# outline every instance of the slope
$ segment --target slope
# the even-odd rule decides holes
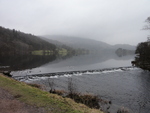
[[[14,30],[13,28],[13,30],[7,29],[3,27],[0,27],[0,55],[7,55],[24,54],[28,54],[33,51],[36,50],[44,50],[49,49],[47,50],[52,50],[54,51],[56,47],[55,46],[54,44],[50,44],[50,43],[43,40],[38,37],[31,34],[26,34],[22,32]]]
[[[53,94],[51,94],[47,92],[41,90],[30,86],[24,83],[16,81],[16,80],[9,78],[6,77],[1,74],[0,75],[0,90],[1,92],[1,88],[2,89],[6,91],[12,95],[15,98],[22,103],[24,103],[29,106],[31,106],[34,108],[38,109],[42,109],[42,111],[45,111],[41,113],[102,113],[101,111],[93,109],[91,109],[86,106],[82,104],[76,103],[72,100],[68,98],[64,98],[60,96]],[[3,107],[0,106],[0,113]],[[12,111],[13,113],[13,109],[12,107]],[[6,104],[8,103],[6,102],[5,102]],[[2,105],[5,103],[1,104]],[[37,111],[32,111],[35,112]],[[12,104],[11,106],[13,106]]]
[[[56,40],[64,44],[76,49],[80,48],[87,49],[91,51],[99,51],[105,49],[110,49],[111,47],[112,46],[108,44],[103,42],[90,39],[81,38],[77,37],[66,36],[54,35],[46,35],[43,37],[47,37],[45,38]]]
[[[127,45],[128,44],[123,44],[111,45],[101,41],[97,41],[92,39],[82,38],[69,36],[53,35],[44,35],[46,36],[42,36],[47,38],[49,39],[58,41],[66,45],[76,49],[80,48],[85,49],[92,51],[98,52],[105,51],[111,51],[115,52],[115,50],[117,50],[119,48],[135,50],[135,46]]]

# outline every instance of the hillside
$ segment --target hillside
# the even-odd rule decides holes
[[[78,42],[74,44],[76,45],[77,43],[78,47],[77,47],[73,45],[75,41],[73,40],[67,39],[62,40],[64,41],[60,40],[62,41],[58,40],[58,41],[54,39],[47,38],[47,36],[45,39],[45,36],[43,36],[39,38],[41,38],[41,39],[51,43],[55,45],[56,45],[58,51],[62,49],[63,49],[67,50],[67,54],[72,55],[81,55],[88,54],[89,53],[89,49],[83,47],[82,49],[81,45],[80,47]],[[70,40],[70,43],[72,44],[66,43]],[[79,39],[80,40],[83,38]]]
[[[114,45],[114,48],[121,48],[129,50],[135,50],[136,48],[137,47],[132,45],[126,44],[118,44]]]
[[[64,98],[55,94],[52,94],[48,92],[43,91],[37,88],[32,87],[22,82],[17,81],[13,79],[6,77],[1,74],[0,75],[0,113],[31,113],[29,112],[38,113],[104,113],[100,111],[95,109],[91,109],[84,105],[79,103],[77,103],[72,100],[68,98]]]
[[[100,52],[103,51],[111,51],[115,52],[118,48],[121,48],[131,50],[135,50],[135,46],[127,45],[128,44],[123,44],[111,45],[101,41],[97,41],[92,39],[82,38],[69,36],[53,35],[44,35],[46,36],[42,36],[48,39],[55,40],[55,44],[59,44],[61,43],[57,43],[57,41],[62,43],[75,49],[82,48],[82,49],[86,49],[90,51]]]
[[[87,49],[91,51],[99,51],[104,49],[108,49],[111,48],[111,45],[108,44],[100,41],[97,41],[90,39],[75,37],[64,36],[54,35],[46,35],[42,37],[46,37],[46,38],[58,41],[62,43],[75,49],[81,48],[83,49]]]
[[[40,36],[41,39],[46,41],[49,42],[50,42],[58,47],[58,48],[64,45],[64,44],[54,39],[51,39],[43,37]]]
[[[28,54],[35,50],[52,50],[54,51],[56,47],[55,46],[55,45],[50,43],[43,40],[38,37],[31,34],[27,34],[19,31],[7,29],[3,27],[0,27],[0,55],[11,55],[20,54],[18,55],[23,54],[21,55],[26,54]]]
[[[74,51],[76,50],[70,47],[71,46],[65,45],[65,44],[60,42],[56,40],[50,39],[44,37],[40,37],[41,39],[53,44],[59,49],[62,49],[63,48],[67,50],[68,51]]]

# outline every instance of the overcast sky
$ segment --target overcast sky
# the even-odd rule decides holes
[[[147,36],[150,32],[141,30],[146,23],[144,22],[149,15],[150,17],[150,0],[0,0],[0,25],[7,28],[19,30],[26,33],[30,33],[36,35],[63,35],[80,37],[89,38],[97,40],[103,41],[110,44],[115,44],[119,43],[122,44],[126,43],[130,44],[135,45],[142,41],[146,41]]]

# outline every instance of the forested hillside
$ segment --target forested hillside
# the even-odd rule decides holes
[[[46,38],[58,41],[66,45],[75,49],[83,49],[91,51],[99,52],[103,50],[106,50],[104,51],[112,49],[112,46],[104,42],[98,41],[91,39],[77,37],[69,36],[53,35],[46,35],[42,37],[46,37]]]
[[[69,36],[57,35],[46,35],[42,37],[45,37],[46,40],[46,37],[48,42],[48,40],[52,41],[51,40],[55,40],[55,42],[53,41],[51,42],[54,42],[55,45],[61,45],[63,44],[66,45],[72,48],[77,50],[78,49],[88,50],[88,53],[96,53],[98,54],[104,52],[104,51],[110,53],[115,53],[115,52],[118,48],[122,48],[128,50],[132,50],[134,51],[136,47],[131,45],[125,44],[121,44],[111,45],[104,42],[91,39],[84,38],[78,37]],[[59,42],[63,43],[61,44],[57,42]]]
[[[20,55],[29,54],[33,51],[38,50],[48,50],[55,51],[56,47],[55,45],[50,43],[43,40],[38,37],[31,34],[26,34],[22,32],[14,30],[13,28],[13,30],[7,29],[3,27],[0,26],[0,55],[14,55],[18,54]]]

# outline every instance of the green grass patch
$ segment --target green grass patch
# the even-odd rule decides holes
[[[37,51],[32,51],[32,55],[53,55],[55,53],[53,51],[49,50],[35,50]]]
[[[21,82],[15,80],[4,76],[0,74],[0,87],[6,90],[16,97],[17,97],[17,99],[29,105],[32,105],[38,107],[42,107],[46,109],[47,113],[103,113],[98,110],[92,109],[91,109],[86,106],[85,105],[76,103],[72,100],[68,98],[64,98],[60,96],[46,92],[34,87],[30,86],[25,83]]]
[[[64,56],[66,56],[68,53],[67,49],[62,48],[58,50],[59,55]]]

